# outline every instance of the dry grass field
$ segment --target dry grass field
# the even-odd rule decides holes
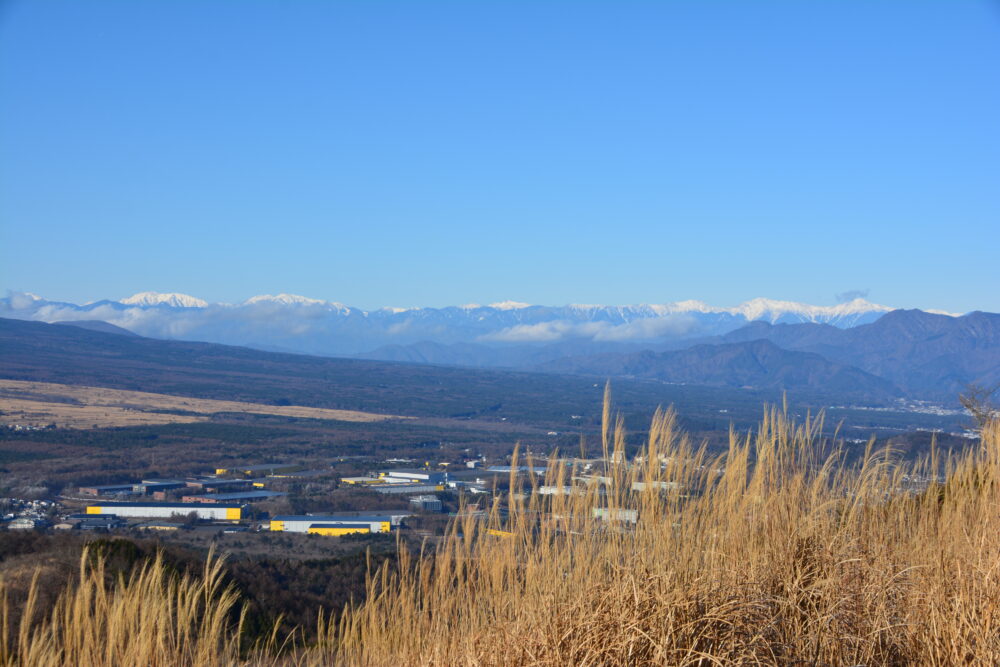
[[[100,428],[208,421],[214,413],[241,413],[353,422],[374,422],[405,417],[354,411],[295,406],[277,406],[245,402],[193,398],[163,394],[51,383],[8,380],[0,380],[0,422],[13,425],[44,427],[52,423],[61,428]]]
[[[156,560],[131,578],[109,583],[100,573],[101,565],[86,562],[49,617],[32,614],[30,602],[18,626],[7,626],[0,664],[341,665],[815,665],[1000,665],[1000,422],[985,425],[980,447],[943,460],[933,451],[917,463],[903,463],[884,452],[870,451],[859,464],[846,463],[835,443],[822,439],[820,421],[793,422],[782,410],[768,410],[755,433],[732,433],[729,452],[713,457],[679,430],[672,412],[657,413],[644,450],[631,461],[624,457],[625,430],[606,408],[603,441],[608,468],[570,493],[547,495],[532,492],[540,480],[511,476],[512,495],[500,498],[487,518],[464,514],[441,541],[416,556],[401,548],[397,564],[371,572],[364,601],[336,616],[318,619],[318,640],[307,645],[275,634],[255,645],[240,642],[239,599],[219,581],[218,566],[210,560],[203,578],[178,577]],[[557,488],[572,485],[573,472],[552,460],[544,483]]]

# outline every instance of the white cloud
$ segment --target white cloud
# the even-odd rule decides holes
[[[672,315],[664,317],[640,319],[621,324],[614,324],[607,322],[589,322],[575,323],[564,320],[558,320],[528,325],[516,325],[480,337],[480,341],[516,343],[537,342],[552,342],[569,339],[585,339],[604,342],[615,342],[649,340],[689,333],[697,326],[696,320],[688,315]]]
[[[870,293],[870,289],[854,289],[839,293],[835,297],[837,303],[845,303],[853,301],[857,299],[867,299]]]

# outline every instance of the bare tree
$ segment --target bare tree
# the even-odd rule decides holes
[[[972,416],[976,422],[977,429],[981,431],[990,420],[1000,415],[1000,410],[991,399],[1000,387],[1000,382],[990,387],[974,384],[967,385],[965,392],[960,394],[958,398],[962,405]]]

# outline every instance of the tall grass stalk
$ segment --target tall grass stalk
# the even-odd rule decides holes
[[[487,520],[460,518],[430,557],[408,558],[403,550],[398,566],[370,576],[366,602],[325,623],[319,645],[300,656],[305,663],[367,665],[665,665],[784,664],[823,665],[1000,664],[1000,428],[995,422],[983,430],[981,450],[942,461],[935,450],[914,464],[903,465],[870,446],[860,462],[847,464],[843,452],[821,437],[823,418],[794,423],[784,410],[769,409],[755,434],[730,433],[728,453],[713,457],[679,431],[673,411],[657,412],[641,455],[626,464],[624,428],[606,406],[602,446],[610,461],[599,482],[577,480],[578,493],[528,496],[524,476],[513,477],[506,514],[496,502]],[[580,472],[552,459],[544,484],[561,488]],[[608,511],[606,520],[595,517],[594,507]],[[637,523],[628,523],[626,509],[637,513]]]
[[[230,622],[230,613],[237,602],[236,592],[222,583],[222,561],[210,554],[201,578],[175,574],[159,556],[148,561],[127,577],[120,575],[115,583],[109,585],[103,556],[86,549],[82,553],[78,578],[59,596],[50,614],[42,617],[36,607],[39,587],[38,572],[31,584],[15,638],[9,635],[7,594],[3,591],[3,621],[0,640],[0,664],[30,667],[73,665],[119,667],[125,665],[178,665],[203,666],[230,665],[240,661],[239,634],[242,618],[235,624]]]

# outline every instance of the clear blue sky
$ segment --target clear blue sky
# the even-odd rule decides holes
[[[870,299],[895,306],[1000,311],[1000,3],[961,1],[751,2],[284,2],[6,1],[0,7],[0,287],[78,302],[148,290],[185,292],[213,301],[235,301],[259,293],[293,292],[362,307],[440,305],[512,299],[544,304],[661,302],[692,298],[727,306],[759,295],[828,305],[841,292],[870,289]]]

